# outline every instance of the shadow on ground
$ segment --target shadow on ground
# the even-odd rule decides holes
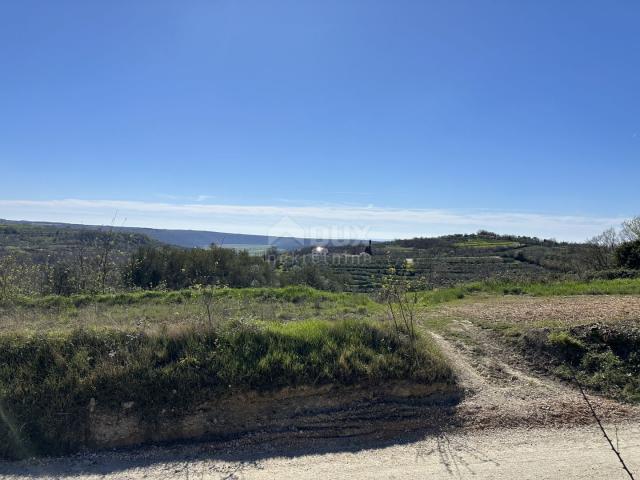
[[[84,452],[64,457],[38,458],[13,462],[0,463],[0,475],[24,478],[51,478],[92,475],[106,475],[163,464],[174,472],[165,471],[172,478],[189,478],[189,465],[206,463],[207,475],[221,475],[225,478],[236,479],[243,469],[259,469],[262,461],[272,458],[285,458],[332,453],[356,453],[360,451],[380,449],[395,445],[409,444],[428,438],[436,440],[432,451],[418,451],[418,455],[438,454],[447,469],[460,469],[460,462],[450,448],[447,432],[454,430],[460,423],[456,415],[456,407],[462,400],[464,393],[460,392],[434,402],[404,400],[400,402],[381,402],[344,411],[326,412],[321,421],[309,425],[308,418],[296,427],[279,430],[249,432],[232,438],[205,438],[189,443],[166,443],[158,445],[96,452]]]

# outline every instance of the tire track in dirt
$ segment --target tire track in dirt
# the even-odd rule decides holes
[[[474,428],[525,427],[587,425],[595,421],[577,389],[558,381],[539,375],[524,368],[515,355],[480,328],[467,321],[451,320],[458,332],[463,331],[466,338],[473,338],[474,345],[470,346],[462,342],[431,332],[443,353],[451,362],[461,387],[465,393],[463,401],[456,408],[455,416],[462,426]],[[610,423],[622,422],[640,418],[640,408],[591,394],[590,398],[599,416]]]

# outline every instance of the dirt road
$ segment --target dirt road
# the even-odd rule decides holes
[[[246,450],[229,445],[223,450],[219,446],[199,445],[183,447],[144,449],[129,453],[108,453],[34,462],[23,462],[0,467],[0,477],[7,479],[45,478],[50,479],[107,479],[111,480],[172,479],[194,480],[229,479],[378,479],[472,478],[481,479],[591,479],[604,478],[611,480],[627,478],[597,429],[593,426],[562,429],[503,429],[435,435],[416,442],[398,444],[377,449],[358,450],[356,444],[336,444],[317,447],[336,451],[313,453],[275,448],[260,450],[253,448]],[[640,430],[637,426],[626,425],[618,427],[619,446],[633,470],[640,473]]]

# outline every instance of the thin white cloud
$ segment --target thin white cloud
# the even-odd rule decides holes
[[[63,199],[59,200],[0,200],[0,218],[51,221],[92,224],[110,224],[116,211],[119,218],[127,218],[127,226],[208,230],[271,235],[302,235],[315,238],[399,238],[469,232],[485,229],[503,233],[522,234],[573,241],[581,241],[611,226],[620,224],[624,218],[471,210],[412,209],[343,205],[298,206],[292,205],[232,205],[197,203],[174,203],[108,200]],[[296,225],[295,232],[289,231]]]
[[[186,196],[175,195],[163,194],[156,194],[155,197],[165,200],[180,202],[189,202],[193,201],[198,202],[203,202],[217,198],[211,195],[203,195],[205,194]]]

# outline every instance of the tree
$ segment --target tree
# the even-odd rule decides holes
[[[97,259],[98,269],[98,285],[100,293],[105,293],[109,276],[114,266],[111,257],[111,253],[115,244],[113,236],[113,227],[111,227],[106,235],[101,236],[101,244],[99,250]]]
[[[59,295],[70,295],[73,293],[77,292],[77,281],[74,279],[72,269],[67,265],[62,263],[58,263],[53,266],[51,274],[51,287],[54,294]]]
[[[619,246],[615,251],[615,256],[616,262],[621,268],[640,269],[640,239],[630,242],[626,242]]]
[[[626,242],[632,242],[640,239],[640,216],[637,216],[627,221],[623,222],[622,226],[622,230],[620,235],[622,239]]]
[[[614,252],[620,243],[620,239],[618,234],[614,228],[611,228],[592,238],[587,241],[587,247],[585,250],[585,260],[589,267],[598,270],[610,269],[614,263]]]
[[[245,251],[236,252],[235,250],[213,246],[207,249],[184,249],[176,247],[164,246],[159,248],[152,246],[143,246],[133,254],[124,272],[126,282],[131,286],[146,288],[155,288],[161,285],[173,290],[199,285],[227,285],[231,287],[244,287],[270,285],[273,280],[273,270],[270,264],[260,257],[250,255]]]
[[[37,289],[36,283],[40,273],[37,267],[23,258],[19,258],[13,255],[0,256],[0,303],[11,301],[16,295],[28,295],[36,293]]]
[[[17,270],[17,266],[15,260],[12,256],[7,256],[0,259],[0,302],[4,302],[10,299],[15,293],[15,281],[18,273]]]

